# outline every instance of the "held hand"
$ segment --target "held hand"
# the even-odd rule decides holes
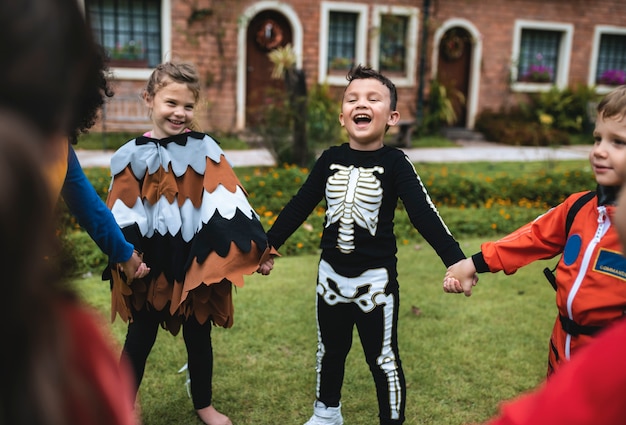
[[[119,268],[125,275],[128,283],[132,282],[136,278],[143,278],[150,272],[150,268],[142,261],[142,256],[137,251],[133,251],[133,253],[127,262],[119,263]]]
[[[274,259],[271,257],[259,265],[257,272],[263,275],[269,275],[274,265]]]
[[[473,261],[469,258],[460,261],[449,267],[444,278],[443,285],[444,292],[451,293],[464,293],[467,297],[471,296],[473,287],[477,285],[478,279]]]

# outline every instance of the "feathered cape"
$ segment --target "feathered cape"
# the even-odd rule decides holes
[[[111,158],[112,179],[107,203],[129,242],[144,253],[144,260],[152,270],[146,278],[134,280],[129,286],[114,265],[109,266],[112,282],[112,321],[118,313],[123,320],[132,320],[131,305],[137,310],[146,306],[163,312],[169,305],[169,314],[164,314],[163,326],[175,335],[178,331],[183,317],[195,316],[201,324],[210,319],[218,326],[229,327],[233,324],[232,284],[243,287],[243,275],[253,273],[269,254],[266,235],[257,215],[247,200],[247,194],[216,141],[204,133],[189,132],[159,140],[143,136],[127,142]]]

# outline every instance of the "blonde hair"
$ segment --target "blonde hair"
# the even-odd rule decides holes
[[[192,93],[196,104],[198,104],[200,98],[201,88],[198,72],[193,64],[185,62],[165,62],[160,64],[155,68],[147,82],[144,92],[144,97],[153,99],[157,92],[172,82],[185,84]],[[195,117],[189,128],[193,130],[199,129]]]

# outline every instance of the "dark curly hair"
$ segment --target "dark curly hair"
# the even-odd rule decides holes
[[[364,66],[359,64],[359,65],[351,69],[345,78],[348,80],[348,86],[353,80],[360,79],[367,79],[371,78],[379,81],[389,89],[390,93],[391,109],[392,111],[396,110],[397,104],[397,91],[395,86],[390,79],[383,75],[379,72],[368,66]]]

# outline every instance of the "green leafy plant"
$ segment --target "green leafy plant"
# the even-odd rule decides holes
[[[307,112],[307,131],[309,143],[313,146],[323,147],[338,143],[344,135],[339,124],[338,119],[340,111],[340,102],[332,96],[329,85],[325,83],[323,84],[315,84],[310,90],[308,95]]]
[[[536,114],[536,118],[538,122],[549,127],[568,132],[581,132],[585,127],[585,122],[590,122],[589,111],[589,103],[596,97],[594,89],[583,85],[579,85],[574,88],[559,89],[558,87],[554,86],[547,91],[529,94],[531,105]]]
[[[427,106],[424,117],[423,123],[418,130],[423,134],[432,134],[437,132],[445,125],[451,125],[456,121],[457,117],[454,107],[455,102],[464,103],[465,99],[463,93],[451,87],[447,87],[438,80],[435,79],[430,81],[430,89]]]
[[[308,163],[312,158],[308,146],[306,127],[307,117],[307,91],[304,71],[296,68],[296,55],[290,43],[282,47],[279,47],[269,52],[268,57],[273,64],[272,79],[283,79],[285,83],[286,95],[282,105],[288,107],[287,121],[291,129],[290,136],[290,143],[285,143],[284,139],[279,142],[283,145],[281,150],[273,149],[277,160],[287,160],[302,166]]]
[[[487,139],[496,140],[501,143],[516,145],[539,146],[564,145],[569,144],[573,135],[591,134],[594,115],[593,106],[599,97],[594,87],[580,84],[575,86],[563,89],[553,86],[548,91],[537,93],[530,93],[525,99],[509,109],[497,111],[485,110],[480,113],[476,121],[476,128],[484,134]]]

